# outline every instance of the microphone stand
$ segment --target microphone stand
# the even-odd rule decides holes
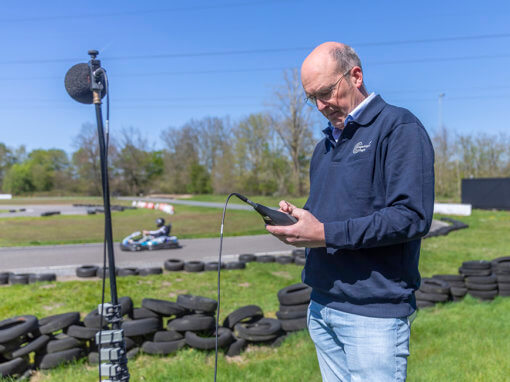
[[[118,305],[118,299],[116,283],[115,263],[114,254],[111,216],[109,187],[108,170],[106,160],[106,149],[102,116],[100,91],[94,91],[93,96],[96,114],[100,152],[101,172],[103,192],[103,197],[105,220],[105,233],[107,246],[108,260],[108,268],[110,283],[110,290],[112,305]],[[114,329],[120,329],[120,322],[114,322],[112,325]]]
[[[99,363],[100,376],[111,378],[104,381],[129,381],[130,376],[127,365],[126,349],[123,329],[121,329],[121,307],[118,302],[112,229],[108,172],[107,153],[108,147],[106,146],[101,105],[101,97],[104,87],[100,80],[101,75],[106,76],[105,72],[100,66],[100,61],[96,59],[98,51],[92,50],[88,53],[91,57],[89,64],[91,71],[91,87],[93,94],[93,102],[95,106],[100,156],[103,198],[105,219],[105,236],[108,258],[108,268],[110,284],[111,303],[103,303],[98,306],[98,311],[101,317],[105,317],[107,322],[112,325],[112,330],[100,330],[96,335],[96,343],[99,347],[100,359],[110,363]],[[103,272],[103,283],[105,274]]]

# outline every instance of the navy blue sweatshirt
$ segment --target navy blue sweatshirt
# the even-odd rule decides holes
[[[302,280],[313,288],[312,299],[322,304],[345,312],[374,317],[406,317],[416,310],[414,292],[420,285],[418,266],[421,237],[427,233],[432,222],[434,195],[434,153],[429,137],[420,121],[408,110],[387,104],[377,95],[355,120],[348,122],[336,144],[328,128],[327,135],[315,148],[310,165],[310,194],[304,208],[308,210],[324,224],[326,247],[307,249],[306,264],[302,274]]]

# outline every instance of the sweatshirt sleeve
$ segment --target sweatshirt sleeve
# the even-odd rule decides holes
[[[326,246],[338,249],[350,249],[367,248],[395,244],[420,238],[428,232],[432,221],[434,198],[434,154],[431,142],[424,128],[418,123],[405,123],[394,128],[390,134],[384,137],[380,168],[386,193],[385,200],[385,207],[367,216],[354,218],[341,221],[336,221],[324,223]]]

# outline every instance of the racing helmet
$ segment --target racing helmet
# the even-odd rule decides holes
[[[165,220],[162,218],[158,218],[157,217],[156,222],[157,227],[161,227],[165,225]]]

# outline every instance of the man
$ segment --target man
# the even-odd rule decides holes
[[[157,218],[156,221],[156,225],[158,228],[157,230],[153,230],[151,231],[147,230],[143,230],[143,235],[148,235],[154,237],[154,238],[164,236],[169,236],[170,234],[171,228],[171,224],[165,225],[165,220],[162,218]]]
[[[407,110],[389,105],[378,95],[366,93],[361,63],[353,48],[336,42],[327,42],[315,48],[302,64],[301,73],[302,84],[308,99],[329,120],[324,139],[317,144],[310,163],[310,194],[303,210],[285,201],[280,201],[280,210],[296,217],[299,221],[291,226],[267,226],[267,230],[284,242],[299,247],[307,247],[306,264],[302,274],[303,281],[313,288],[308,314],[308,329],[315,344],[323,381],[366,381],[370,382],[401,381],[406,379],[411,317],[416,309],[414,294],[420,283],[418,265],[421,237],[428,232],[432,220],[434,195],[433,150],[429,137],[420,121]]]

